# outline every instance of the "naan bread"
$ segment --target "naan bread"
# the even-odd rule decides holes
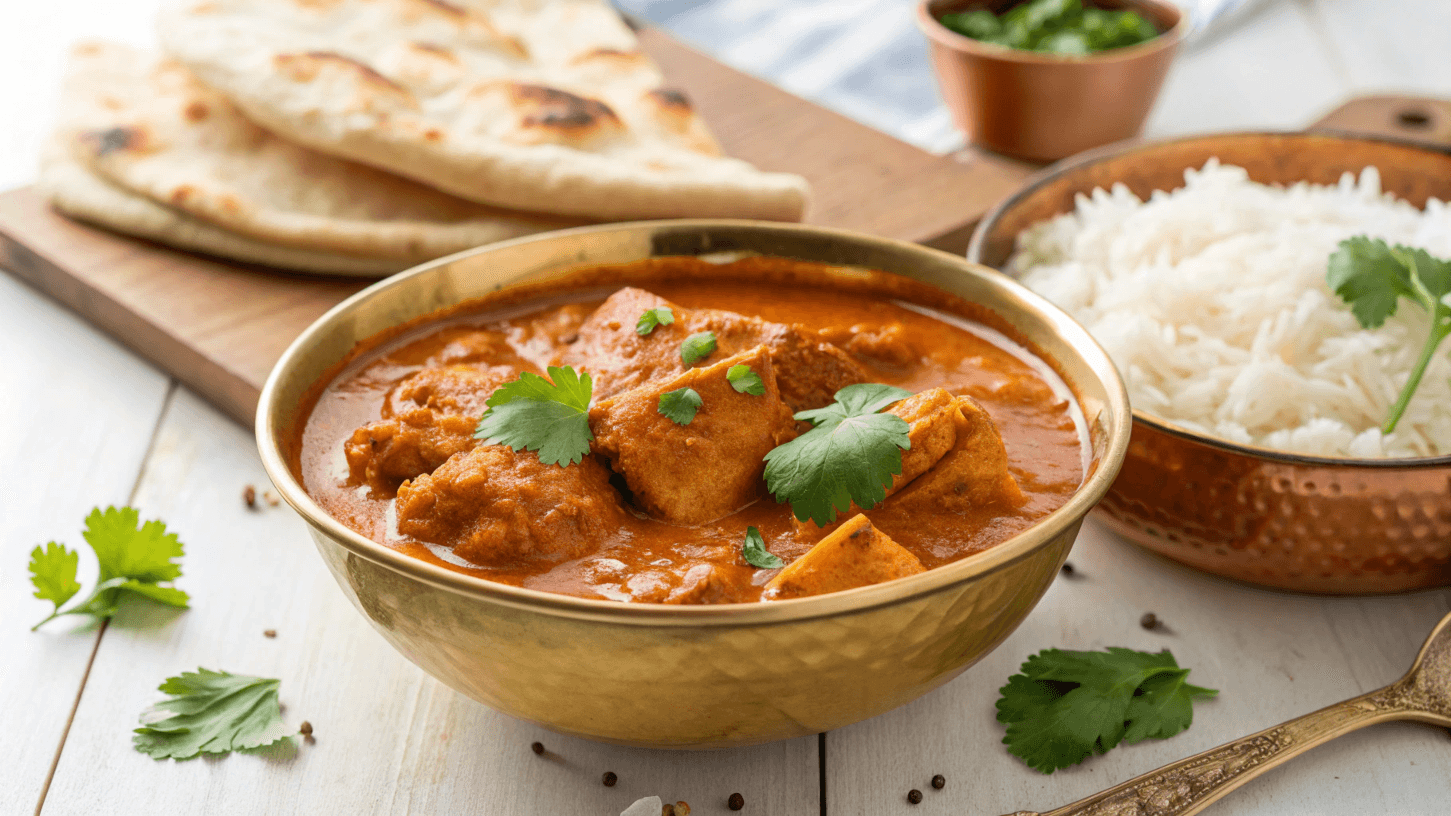
[[[723,157],[683,93],[662,86],[663,77],[616,13],[603,0],[183,0],[161,14],[159,30],[165,51],[233,101],[253,120],[293,141],[402,174],[469,199],[516,209],[607,219],[667,217],[735,217],[798,220],[805,205],[806,183],[795,175],[762,172],[741,161]]]
[[[61,131],[73,157],[116,186],[193,217],[255,240],[314,252],[337,253],[387,261],[372,267],[397,269],[491,242],[579,223],[559,218],[519,214],[465,201],[402,178],[292,144],[252,124],[219,94],[200,85],[183,66],[124,46],[88,42],[74,48],[61,103]]]
[[[154,202],[148,198],[127,191],[94,174],[62,149],[54,149],[43,158],[37,189],[57,210],[77,220],[183,249],[266,266],[316,273],[381,277],[401,270],[405,266],[397,262],[284,247],[252,239],[223,229]]]

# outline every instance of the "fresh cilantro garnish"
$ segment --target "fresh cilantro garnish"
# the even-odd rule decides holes
[[[715,351],[717,346],[716,335],[712,332],[706,331],[690,335],[681,345],[681,358],[685,368],[689,368]]]
[[[1404,387],[1382,427],[1385,434],[1393,431],[1406,409],[1440,343],[1451,333],[1451,308],[1445,301],[1451,290],[1451,261],[1434,258],[1424,250],[1400,245],[1388,246],[1384,241],[1358,236],[1341,242],[1328,261],[1327,282],[1331,289],[1351,306],[1352,312],[1365,329],[1377,328],[1396,313],[1399,300],[1404,297],[1419,305],[1431,318],[1430,333]]]
[[[32,550],[29,568],[36,597],[54,603],[52,614],[32,627],[32,631],[61,615],[84,614],[103,620],[113,617],[124,593],[136,594],[170,606],[186,608],[189,598],[184,591],[165,584],[181,576],[181,566],[174,561],[183,556],[183,546],[175,534],[167,533],[164,523],[154,520],[141,524],[137,509],[108,507],[105,511],[96,508],[86,517],[83,537],[95,552],[99,566],[98,584],[89,597],[67,609],[60,608],[82,588],[76,580],[78,554],[54,542]]]
[[[1101,9],[1087,6],[1080,0],[1030,0],[1010,8],[1000,15],[984,8],[943,14],[939,19],[944,26],[967,37],[1006,47],[1069,55],[1082,55],[1135,45],[1154,38],[1159,34],[1153,23],[1134,11]]]
[[[730,367],[727,372],[727,379],[731,386],[738,392],[761,397],[765,392],[764,383],[760,375],[753,371],[749,365],[743,364],[738,364]]]
[[[200,668],[195,672],[168,678],[158,687],[160,691],[172,696],[143,713],[140,727],[134,730],[133,744],[138,751],[157,759],[188,759],[203,753],[216,754],[268,745],[293,735],[282,723],[278,698],[279,680],[237,675]]]
[[[768,551],[763,538],[758,528],[754,526],[748,526],[742,549],[742,556],[747,563],[754,567],[762,569],[774,569],[784,567],[786,563],[777,556]]]
[[[902,399],[911,396],[911,392],[883,384],[858,384],[845,387],[835,394],[836,402],[826,407],[797,412],[794,419],[813,422],[815,428],[766,453],[765,481],[778,502],[789,502],[798,521],[812,520],[823,527],[835,520],[837,512],[846,511],[854,501],[862,509],[870,509],[883,501],[893,476],[901,473],[901,450],[910,449],[909,424],[898,416],[877,412]]]
[[[1218,691],[1187,684],[1188,669],[1180,669],[1168,649],[1156,654],[1112,647],[1104,651],[1045,650],[1029,658],[1000,690],[997,719],[1007,725],[1004,741],[1010,752],[1044,774],[1078,763],[1094,753],[1103,754],[1121,742],[1135,743],[1148,738],[1168,738],[1188,728],[1192,722],[1194,698],[1217,695]]]
[[[554,367],[547,368],[548,378],[529,372],[522,372],[519,378],[498,388],[486,402],[488,407],[478,422],[474,436],[489,443],[506,445],[517,451],[525,449],[535,451],[542,463],[562,466],[578,463],[589,451],[593,435],[589,427],[587,414],[592,393],[592,381],[587,373],[577,374],[570,366]]]
[[[658,412],[678,425],[689,425],[702,405],[702,398],[693,388],[685,387],[661,395],[658,404]]]
[[[637,321],[636,331],[639,336],[649,336],[657,326],[672,324],[675,320],[672,309],[667,306],[646,310]]]

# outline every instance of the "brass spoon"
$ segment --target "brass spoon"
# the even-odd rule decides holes
[[[1394,720],[1415,720],[1451,728],[1451,614],[1446,615],[1433,630],[1407,674],[1389,686],[1325,708],[1171,764],[1074,803],[1042,814],[1022,810],[1009,816],[1188,816],[1198,813],[1233,790],[1269,770],[1325,742],[1369,725]]]

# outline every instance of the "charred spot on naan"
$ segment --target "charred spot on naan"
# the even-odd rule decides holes
[[[388,49],[376,58],[379,67],[397,82],[424,97],[432,96],[444,92],[458,84],[467,70],[459,56],[447,47],[426,41],[404,41]]]
[[[602,63],[626,66],[647,65],[649,61],[645,54],[638,50],[624,50],[612,48],[600,47],[578,54],[569,61],[574,65],[582,65],[588,63]]]
[[[680,89],[660,87],[647,91],[644,95],[645,102],[655,113],[654,119],[664,131],[677,137],[682,146],[699,153],[710,155],[722,155],[720,147],[695,111],[687,95]]]
[[[86,131],[80,134],[80,141],[97,157],[105,157],[119,151],[135,153],[143,153],[147,151],[151,141],[146,130],[139,126],[117,126],[103,129]]]
[[[591,140],[622,130],[624,126],[617,114],[604,102],[547,86],[519,83],[508,83],[509,98],[520,115],[519,124],[525,132],[536,137],[548,135],[562,141],[581,142]]]
[[[488,46],[518,59],[526,59],[530,53],[524,43],[516,37],[505,34],[497,29],[488,18],[477,11],[443,0],[394,0],[405,22],[426,14],[447,19],[458,27],[461,34],[474,45]]]
[[[380,107],[400,107],[416,110],[419,106],[417,100],[409,90],[385,76],[367,64],[353,58],[332,51],[313,51],[302,53],[288,53],[278,54],[273,57],[274,66],[287,78],[300,83],[317,81],[327,71],[345,71],[354,79],[362,96],[359,101],[364,110],[374,110]]]

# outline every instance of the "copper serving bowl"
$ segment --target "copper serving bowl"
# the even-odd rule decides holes
[[[1173,58],[1186,33],[1187,23],[1178,7],[1167,0],[1097,0],[1092,5],[1112,9],[1131,8],[1155,24],[1162,34],[1139,45],[1082,56],[1067,56],[1012,49],[982,42],[956,33],[938,22],[941,14],[983,7],[999,12],[1017,3],[1011,0],[922,0],[918,8],[918,25],[929,40],[930,56],[941,93],[957,126],[974,143],[994,151],[1031,160],[1050,161],[1139,134],[1157,96]]]
[[[1001,642],[1021,622],[1057,574],[1088,511],[1104,495],[1124,456],[1130,425],[1126,394],[1112,362],[1081,326],[1039,297],[993,271],[918,245],[805,226],[727,221],[670,221],[580,228],[496,244],[436,261],[387,279],[353,296],[323,316],[289,347],[264,386],[256,426],[261,458],[284,499],[303,517],[326,564],[350,600],[403,655],[451,687],[502,712],[569,734],[629,745],[684,748],[742,745],[794,737],[844,726],[899,706],[956,676]],[[996,547],[916,576],[835,594],[780,602],[686,607],[590,600],[505,585],[447,570],[370,541],[333,519],[306,494],[289,466],[286,449],[305,392],[359,342],[400,323],[526,282],[566,280],[569,269],[725,250],[746,251],[829,264],[847,278],[870,268],[912,277],[984,306],[1001,320],[998,329],[1020,336],[1057,369],[1076,395],[1087,421],[1092,466],[1080,489],[1059,510]]]
[[[1158,553],[1212,573],[1275,588],[1317,593],[1364,594],[1404,591],[1451,584],[1451,457],[1365,460],[1300,455],[1235,444],[1180,428],[1136,410],[1130,449],[1122,471],[1100,507],[1100,516],[1120,534]],[[989,213],[977,228],[968,251],[968,259],[1001,268],[1007,263],[1017,234],[1031,225],[1073,209],[1075,195],[1122,182],[1139,197],[1184,186],[1183,170],[1201,166],[1212,157],[1244,168],[1260,183],[1336,183],[1342,173],[1377,165],[1384,189],[1421,207],[1429,197],[1451,200],[1451,155],[1403,143],[1340,135],[1241,133],[1184,138],[1153,143],[1112,146],[1050,167]]]

